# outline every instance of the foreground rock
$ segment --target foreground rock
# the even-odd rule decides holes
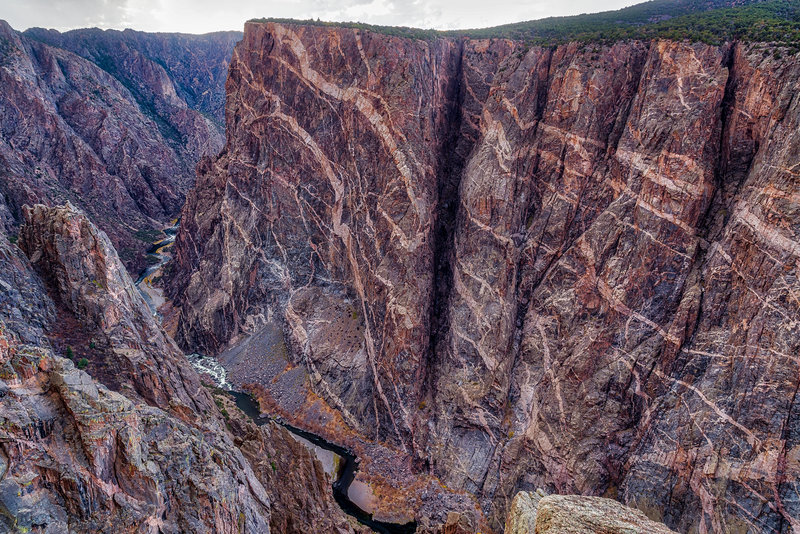
[[[68,200],[83,209],[110,236],[127,266],[134,272],[144,267],[144,253],[155,233],[177,215],[194,180],[194,168],[201,156],[216,154],[223,142],[220,107],[224,100],[223,88],[230,52],[240,33],[200,36],[91,31],[61,33],[34,29],[20,35],[0,20],[0,216],[0,228],[15,235],[22,218],[22,205],[35,203],[60,204]]]
[[[68,204],[61,207],[34,206],[24,209],[25,224],[21,227],[19,244],[59,305],[59,321],[50,329],[57,348],[64,351],[68,346],[75,355],[87,358],[89,372],[108,387],[185,417],[198,417],[213,408],[213,402],[182,352],[158,325],[104,232],[98,230],[81,211]]]
[[[1,233],[0,243],[0,371],[0,530],[19,532],[207,532],[264,534],[270,532],[300,533],[322,531],[346,534],[360,531],[334,503],[330,488],[331,481],[311,454],[285,431],[273,425],[255,427],[228,399],[225,393],[205,386],[172,341],[154,321],[105,234],[92,225],[84,214],[70,205],[52,208],[39,205],[27,210],[20,243],[34,264]],[[68,353],[93,376],[77,369],[75,363],[53,352]],[[64,339],[85,340],[82,346],[64,348]],[[69,338],[62,323],[79,333]]]
[[[337,441],[374,443],[364,474],[391,512],[432,518],[437,512],[420,504],[438,493],[418,490],[431,474],[455,494],[472,496],[495,530],[501,530],[508,504],[521,486],[568,494],[617,494],[623,502],[651,511],[679,531],[721,532],[731,529],[778,532],[800,527],[800,425],[798,418],[800,283],[800,186],[797,179],[800,62],[793,58],[779,61],[747,44],[717,46],[664,41],[545,49],[510,41],[410,40],[353,29],[250,22],[234,54],[228,86],[227,144],[218,158],[205,164],[184,209],[169,291],[181,312],[177,341],[195,351],[224,354],[231,368],[253,370],[238,383],[251,385],[266,406]],[[386,449],[402,459],[384,462]]]
[[[210,532],[269,532],[269,502],[266,492],[236,448],[212,443],[203,432],[179,421],[162,410],[145,405],[138,405],[96,383],[89,375],[76,369],[73,363],[42,348],[16,344],[4,325],[0,325],[0,365],[2,369],[0,408],[0,443],[3,453],[0,465],[0,522],[7,531],[24,532]]]
[[[514,497],[504,529],[506,534],[675,534],[662,524],[650,520],[640,511],[629,508],[611,499],[592,497],[554,495],[546,496],[537,493],[521,492]]]

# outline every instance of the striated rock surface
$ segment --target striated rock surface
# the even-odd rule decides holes
[[[58,204],[69,201],[85,210],[109,235],[127,266],[136,272],[144,266],[144,252],[156,231],[176,217],[194,180],[194,169],[201,156],[216,154],[224,141],[219,109],[225,101],[222,87],[232,47],[239,35],[235,32],[202,36],[95,31],[60,33],[34,29],[20,35],[0,20],[0,164],[0,224],[8,234],[15,234],[22,218],[22,205],[35,203]]]
[[[394,492],[378,498],[420,518],[435,515],[413,481],[435,474],[446,491],[472,496],[494,529],[501,530],[512,496],[538,486],[552,492],[612,496],[683,532],[786,532],[800,527],[798,422],[800,214],[798,143],[800,61],[779,60],[738,42],[719,47],[665,41],[544,49],[504,40],[410,40],[351,29],[249,22],[233,57],[228,85],[227,143],[218,159],[202,163],[197,183],[184,208],[169,291],[180,311],[178,343],[211,354],[227,349],[222,360],[269,408],[336,441],[367,443],[359,455],[391,450],[408,472],[393,479]],[[385,461],[365,465],[363,477],[392,477]]]
[[[669,534],[674,532],[663,525],[650,520],[640,511],[629,508],[614,500],[598,497],[586,497],[570,495],[552,495],[546,496],[540,493],[520,492],[513,499],[506,522],[505,534],[545,534],[549,533],[570,534]]]

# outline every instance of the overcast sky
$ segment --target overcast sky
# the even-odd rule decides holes
[[[22,30],[35,26],[65,30],[76,28],[93,27],[122,29],[128,27],[145,31],[159,31],[201,33],[220,30],[242,29],[245,20],[260,17],[316,18],[332,21],[357,21],[375,24],[445,29],[474,28],[548,17],[611,10],[637,3],[642,0],[356,0],[0,0],[0,18],[7,20],[15,29]]]

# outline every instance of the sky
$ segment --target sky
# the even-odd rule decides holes
[[[277,17],[334,21],[355,21],[373,24],[444,29],[476,28],[549,17],[618,9],[643,0],[367,0],[0,0],[0,16],[18,31],[36,26],[61,30],[89,27],[122,29],[131,28],[143,31],[201,33],[223,30],[241,30],[245,21],[252,18]]]

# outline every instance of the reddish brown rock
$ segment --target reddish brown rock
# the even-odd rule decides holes
[[[100,381],[116,391],[123,391],[135,398],[188,417],[196,417],[212,409],[213,403],[180,349],[160,328],[118,257],[108,237],[94,226],[82,212],[68,204],[62,207],[51,208],[41,205],[26,208],[19,243],[44,281],[60,308],[60,319],[51,327],[51,338],[75,341],[72,352],[79,351],[75,358],[86,357],[89,363],[88,371]],[[69,332],[76,324],[80,332]],[[66,351],[66,347],[56,343],[57,348]]]
[[[269,532],[269,499],[241,453],[226,442],[211,443],[199,430],[183,423],[157,408],[133,404],[130,400],[97,384],[86,373],[76,370],[73,363],[38,347],[16,344],[12,340],[9,348],[0,349],[3,394],[0,403],[0,446],[2,450],[0,494],[0,525],[12,532],[97,532],[111,529],[115,532]],[[0,346],[9,340],[5,325],[0,325]]]
[[[331,480],[311,453],[281,428],[272,424],[256,428],[219,389],[201,385],[195,370],[155,322],[104,233],[92,225],[83,213],[69,205],[55,209],[39,205],[27,210],[20,243],[31,256],[32,266],[21,250],[0,234],[0,431],[0,530],[35,532],[200,532],[299,533],[318,531],[348,533],[364,531],[338,508],[331,493]],[[75,361],[87,350],[91,375],[76,369],[74,362],[54,354],[49,340],[59,349],[65,321],[95,346],[74,347]],[[120,393],[108,390],[101,382],[112,384]]]
[[[443,510],[410,504],[437,494],[412,491],[415,481],[435,474],[451,492],[471,495],[494,528],[500,530],[511,499],[520,489],[542,487],[554,492],[615,496],[678,530],[787,532],[798,521],[796,392],[798,385],[798,262],[800,247],[796,85],[800,66],[794,59],[777,61],[742,43],[714,46],[663,41],[591,47],[532,48],[510,41],[416,41],[350,29],[250,23],[234,54],[228,83],[227,142],[219,158],[205,163],[184,210],[170,292],[180,313],[179,343],[211,354],[227,348],[221,360],[271,408],[334,440],[371,442],[396,452],[413,475],[393,478],[404,507],[423,520],[445,523]],[[363,476],[389,477],[392,469],[373,461]]]

